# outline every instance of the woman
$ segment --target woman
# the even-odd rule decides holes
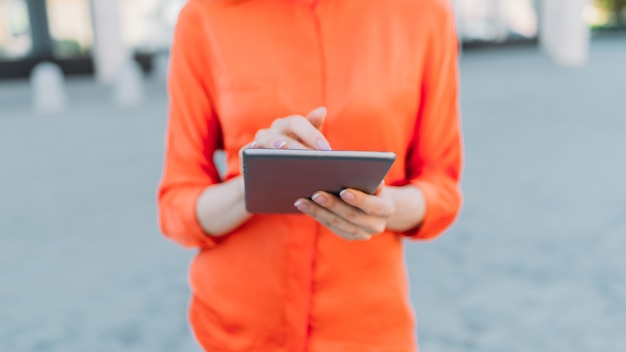
[[[160,220],[163,233],[183,246],[200,249],[189,270],[192,293],[190,319],[196,338],[206,351],[416,351],[415,320],[409,300],[402,248],[404,238],[431,239],[451,224],[461,206],[459,183],[461,145],[457,98],[457,43],[450,6],[441,0],[399,0],[377,1],[347,0],[190,0],[181,13],[174,40],[169,84],[171,103],[164,172],[159,191]],[[321,191],[294,204],[303,215],[253,215],[246,213],[238,153],[242,147],[393,151],[398,157],[376,196],[346,189],[338,198]],[[212,160],[215,150],[226,150],[228,171],[222,180]]]

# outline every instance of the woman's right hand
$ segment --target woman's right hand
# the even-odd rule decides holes
[[[320,132],[320,128],[326,117],[327,111],[325,107],[318,107],[310,112],[306,117],[301,115],[294,115],[274,120],[272,124],[269,128],[260,130],[256,133],[254,141],[246,147],[250,148],[298,149],[332,150],[326,137]]]

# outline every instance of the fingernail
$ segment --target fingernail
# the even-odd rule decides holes
[[[324,204],[327,202],[327,198],[323,195],[319,193],[317,193],[313,195],[312,198],[316,203],[320,204]]]
[[[345,190],[343,190],[340,192],[340,196],[343,200],[347,201],[351,201],[355,200],[355,195],[352,193]]]
[[[317,146],[319,150],[325,150],[327,151],[332,150],[329,144],[324,140],[321,139],[317,141]]]
[[[287,141],[282,141],[278,140],[280,141],[275,141],[273,144],[274,147],[278,149],[282,149],[283,147],[287,145]]]
[[[308,210],[309,209],[309,205],[303,201],[301,200],[297,200],[294,204],[295,207],[300,211],[304,212]]]
[[[247,146],[247,148],[255,148],[257,144],[254,140],[253,142],[250,142]]]
[[[323,106],[321,106],[319,107],[314,109],[311,113],[320,114],[326,115],[327,113],[327,108]]]

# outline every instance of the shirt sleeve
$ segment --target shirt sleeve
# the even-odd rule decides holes
[[[216,239],[205,233],[196,216],[196,204],[199,197],[206,188],[221,181],[213,160],[213,153],[222,146],[221,129],[216,115],[212,107],[209,81],[211,72],[207,67],[207,53],[199,37],[201,21],[193,7],[193,2],[189,2],[181,11],[172,46],[168,87],[170,102],[168,124],[166,132],[166,142],[163,174],[158,191],[158,206],[160,227],[164,235],[186,248],[208,248],[216,245]]]
[[[405,234],[413,239],[430,239],[436,237],[452,223],[460,210],[462,199],[459,183],[462,158],[462,148],[458,96],[459,77],[458,70],[458,39],[455,28],[453,12],[449,5],[443,8],[445,18],[432,30],[426,51],[426,58],[424,66],[419,109],[413,136],[407,158],[407,173],[408,183],[418,187],[423,193],[426,203],[426,214],[421,225]]]

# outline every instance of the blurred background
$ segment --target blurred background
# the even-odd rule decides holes
[[[626,0],[455,0],[454,4],[463,48],[461,63],[463,121],[466,149],[464,180],[465,205],[458,221],[445,235],[433,242],[407,244],[406,253],[422,351],[611,351],[626,352],[626,38]],[[178,13],[185,0],[0,0],[0,351],[199,351],[186,324],[187,266],[192,254],[161,237],[156,222],[155,193],[160,174],[167,103],[165,87],[168,51]]]

